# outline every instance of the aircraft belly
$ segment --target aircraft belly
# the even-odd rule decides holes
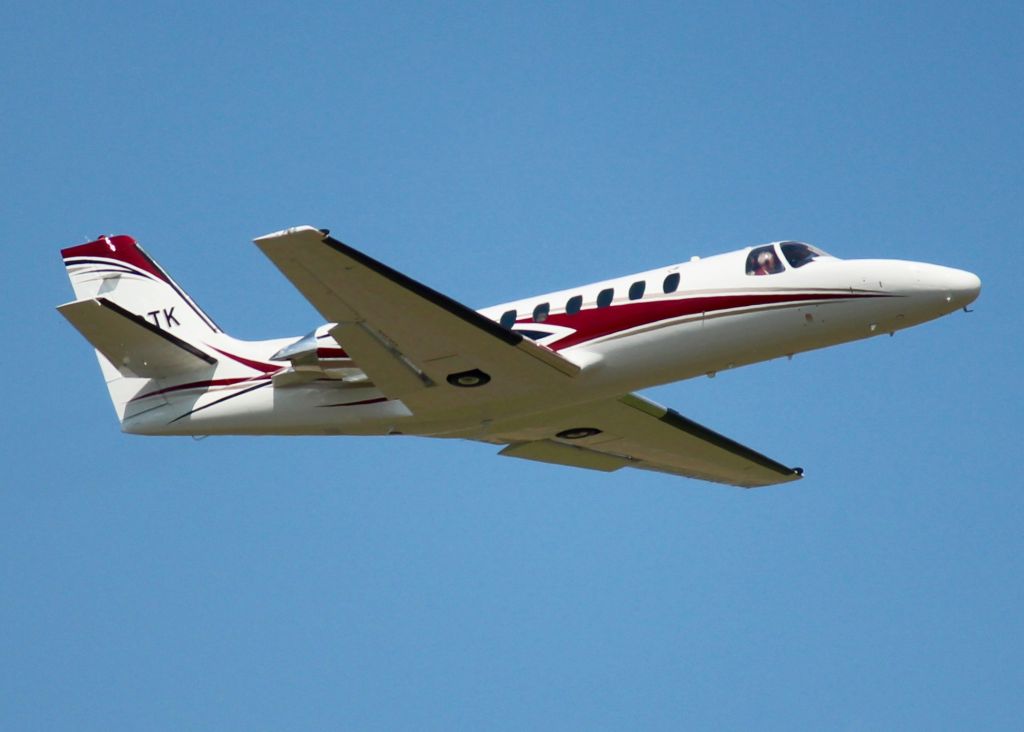
[[[239,385],[231,389],[206,392],[193,399],[179,398],[124,423],[124,431],[137,434],[192,435],[236,434],[253,435],[322,435],[345,434],[362,435],[387,434],[396,430],[401,422],[412,415],[402,402],[385,399],[377,390],[368,388],[295,387],[275,388],[268,379]]]

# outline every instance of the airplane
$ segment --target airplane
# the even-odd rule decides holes
[[[964,308],[977,298],[982,283],[974,273],[931,264],[883,259],[842,260],[801,241],[779,241],[494,306],[476,311],[315,228],[301,225],[257,238],[254,242],[328,322],[303,336],[249,342],[228,336],[130,235],[105,236],[61,251],[76,299],[57,308],[94,348],[123,432],[144,435],[411,435],[474,440],[501,446],[500,455],[608,472],[630,467],[749,488],[796,481],[804,470],[785,465],[635,393],[642,389],[904,329]]]

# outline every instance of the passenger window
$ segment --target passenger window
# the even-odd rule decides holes
[[[680,283],[680,273],[671,273],[665,277],[663,284],[663,293],[668,294],[674,293],[677,290]]]
[[[644,294],[646,285],[645,281],[637,281],[631,285],[628,292],[628,296],[630,300],[637,300],[642,298]]]
[[[533,322],[543,322],[547,319],[549,312],[549,303],[543,303],[537,306],[536,306],[533,312]]]
[[[774,247],[769,245],[753,249],[748,256],[746,264],[746,271],[747,275],[768,275],[782,272],[784,268],[775,252]]]
[[[509,310],[502,314],[499,322],[501,326],[510,330],[515,323],[517,318],[517,313],[515,309]]]
[[[566,313],[571,315],[577,313],[581,310],[583,299],[581,295],[576,295],[569,299],[566,304]]]
[[[614,294],[613,288],[608,288],[601,291],[598,295],[596,301],[597,307],[602,308],[609,306],[613,300]]]

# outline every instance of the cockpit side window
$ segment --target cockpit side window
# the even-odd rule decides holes
[[[784,267],[778,257],[773,246],[769,245],[753,249],[748,256],[746,263],[746,275],[766,275],[775,274],[783,271]]]
[[[783,242],[780,247],[786,259],[793,268],[799,268],[812,261],[820,256],[827,256],[825,253],[807,244],[799,242]]]

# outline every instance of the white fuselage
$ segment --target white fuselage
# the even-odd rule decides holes
[[[422,416],[360,378],[359,368],[319,328],[309,372],[319,377],[289,383],[284,376],[285,365],[270,358],[294,338],[244,344],[221,334],[208,345],[227,355],[208,374],[215,387],[190,390],[187,384],[166,383],[136,397],[134,415],[125,420],[124,430],[144,434],[412,434],[486,439],[487,433],[505,430],[523,416],[564,405],[584,403],[657,385],[903,329],[963,308],[976,297],[981,284],[974,274],[946,267],[898,260],[840,260],[824,255],[797,267],[780,265],[778,272],[761,276],[748,273],[751,248],[483,309],[481,314],[527,336],[581,367],[581,372],[560,389],[509,402],[479,402]]]

